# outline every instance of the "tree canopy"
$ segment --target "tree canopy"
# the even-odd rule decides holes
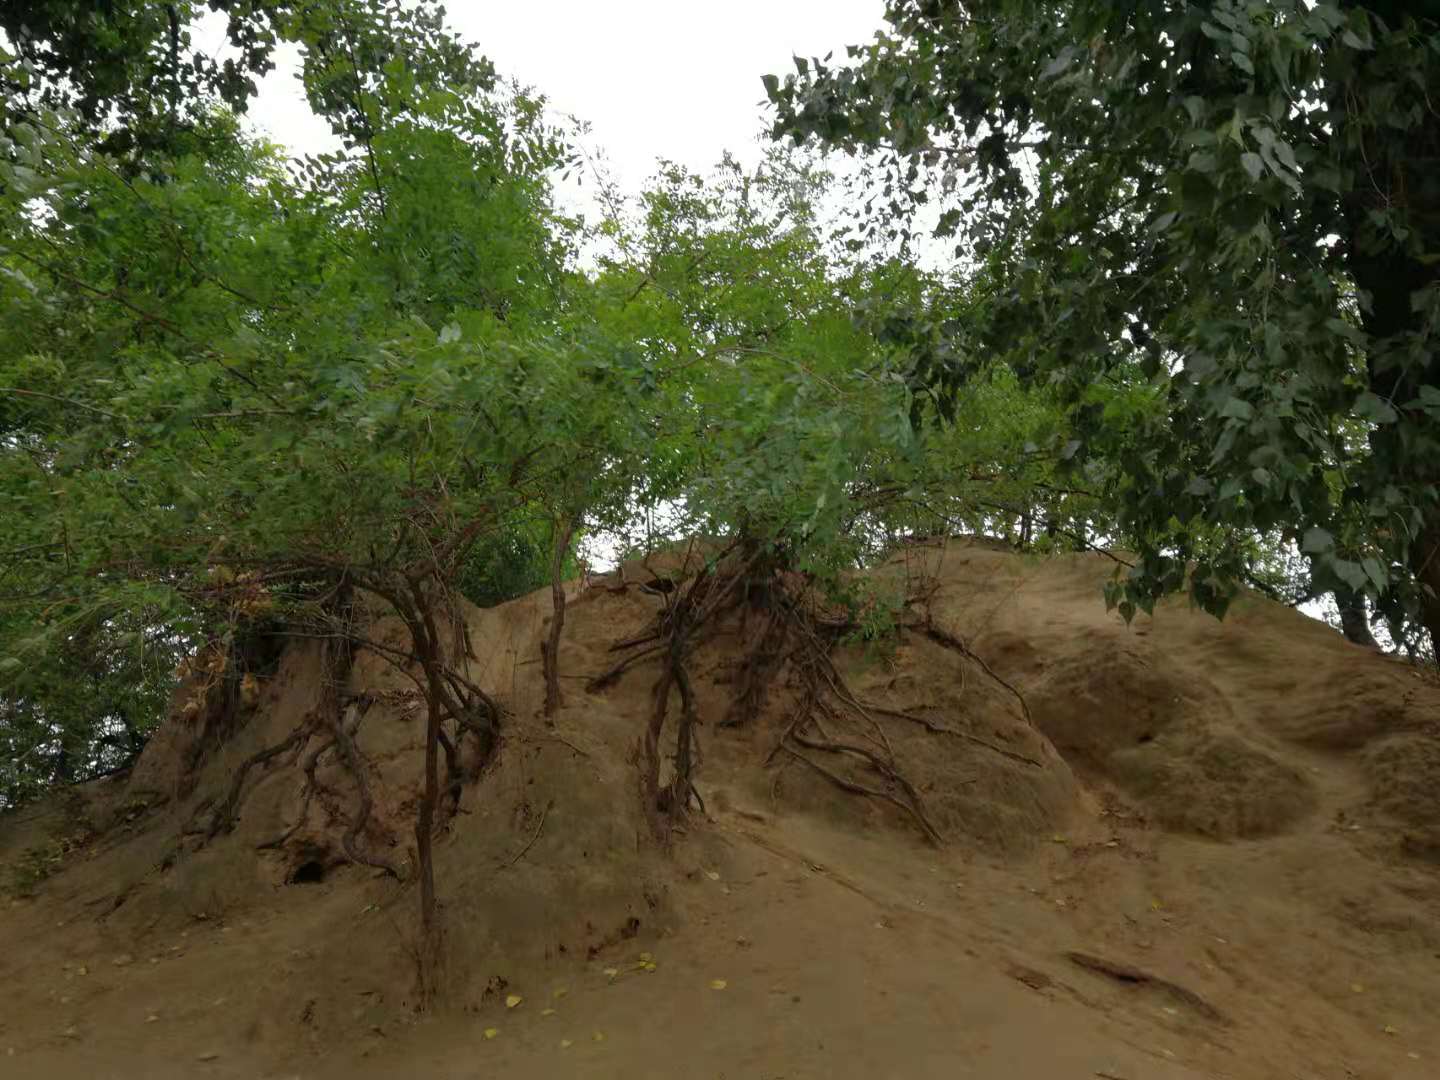
[[[1217,613],[1246,575],[1256,534],[1298,546],[1307,555],[1316,588],[1379,601],[1400,635],[1413,620],[1440,634],[1440,374],[1434,347],[1440,231],[1440,123],[1434,105],[1440,67],[1440,29],[1433,6],[1379,3],[1225,0],[1213,3],[893,0],[887,30],[838,61],[797,59],[794,74],[766,77],[777,136],[878,155],[870,205],[856,228],[908,240],[922,232],[916,212],[938,206],[935,235],[949,240],[964,272],[983,272],[988,300],[951,331],[957,388],[974,360],[1003,358],[1022,378],[1058,389],[1074,428],[1063,454],[1078,470],[1096,456],[1114,464],[1104,493],[1141,562],[1114,595],[1130,610],[1181,587]],[[1117,415],[1106,387],[1143,376],[1159,407]]]

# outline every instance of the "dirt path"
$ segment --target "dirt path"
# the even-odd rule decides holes
[[[1076,990],[1033,969],[997,967],[998,947],[964,924],[963,905],[942,906],[947,886],[939,880],[916,882],[910,897],[877,895],[843,868],[815,863],[788,844],[807,838],[747,822],[727,827],[712,866],[697,867],[690,913],[692,928],[652,947],[602,961],[620,972],[613,979],[602,969],[562,986],[525,987],[525,1001],[513,1010],[461,1025],[439,1021],[392,1049],[378,1051],[366,1066],[317,1070],[315,1077],[416,1075],[441,1077],[666,1076],[769,1080],[985,1077],[1017,1080],[1109,1076],[1130,1080],[1174,1080],[1211,1075],[1186,1066],[1184,1025],[1196,1019],[1177,1017],[1171,1031],[1114,1018],[1078,999]],[[655,972],[637,969],[642,951],[653,958]]]
[[[103,1015],[131,1005],[121,994],[94,1001],[94,1020],[109,1036],[68,1040],[0,1061],[0,1076],[66,1080],[202,1078],[288,1080],[372,1080],[403,1075],[430,1078],[655,1077],[685,1074],[717,1080],[855,1080],[975,1077],[989,1080],[1254,1078],[1362,1076],[1414,1080],[1433,1075],[1398,1051],[1373,1072],[1315,1071],[1323,1051],[1297,1062],[1284,1039],[1267,1046],[1254,1025],[1220,1020],[1164,988],[1129,985],[1066,961],[1064,947],[1114,950],[1117,942],[1089,939],[1036,883],[1053,882],[1053,868],[1038,862],[1029,876],[955,857],[916,858],[917,851],[843,835],[818,822],[732,812],[721,817],[685,858],[693,862],[682,899],[685,929],[653,941],[624,942],[585,965],[505,988],[523,999],[509,1010],[497,996],[474,1015],[441,1016],[385,1032],[354,1046],[297,1047],[278,1068],[271,1048],[182,1021],[163,1021],[120,1035]],[[277,946],[263,930],[235,931],[225,945],[236,955]]]

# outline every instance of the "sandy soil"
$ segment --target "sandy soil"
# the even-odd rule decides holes
[[[600,695],[573,681],[553,728],[537,716],[545,594],[471,616],[475,676],[503,692],[514,714],[498,762],[471,790],[438,846],[450,962],[445,1006],[422,1018],[413,1009],[413,893],[336,854],[349,805],[339,771],[288,847],[255,850],[300,813],[298,765],[257,776],[236,831],[203,846],[183,842],[182,827],[238,760],[287,732],[316,700],[314,657],[297,650],[261,691],[247,726],[187,776],[194,719],[180,717],[137,773],[0,823],[0,870],[57,835],[87,835],[56,875],[0,908],[0,1078],[456,1077],[1015,1078],[1396,1080],[1440,1076],[1440,687],[1407,666],[1355,647],[1296,613],[1250,598],[1222,625],[1175,605],[1129,627],[1105,613],[1096,590],[1108,569],[1098,558],[1038,562],[977,546],[917,549],[884,571],[909,589],[925,583],[931,619],[967,642],[989,671],[914,633],[887,654],[846,653],[841,668],[864,700],[915,711],[1033,763],[894,719],[885,734],[946,838],[936,849],[895,808],[842,793],[800,769],[763,766],[789,700],[780,679],[760,721],[735,731],[707,727],[699,785],[708,807],[665,854],[645,834],[630,757],[654,677],[640,670]],[[357,736],[373,765],[377,812],[366,841],[404,859],[419,723],[399,694]],[[604,581],[574,600],[562,656],[574,675],[603,670],[611,641],[642,624],[654,597]],[[725,627],[695,657],[703,716],[723,715],[736,658],[753,628]],[[404,690],[393,672],[362,662],[355,685]],[[1029,718],[1001,680],[1022,691]]]

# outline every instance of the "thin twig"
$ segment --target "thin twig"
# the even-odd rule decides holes
[[[924,623],[912,624],[912,628],[918,628],[928,637],[946,647],[959,652],[979,665],[990,678],[1011,693],[1019,704],[1027,724],[1033,727],[1034,723],[1025,698],[1015,686],[997,674],[979,655],[974,652],[957,636],[934,624],[933,620],[928,619]]]
[[[542,737],[561,743],[580,756],[587,758],[591,756],[588,752],[561,736],[554,734],[547,734]]]
[[[976,744],[1008,758],[1042,769],[1044,764],[1037,760],[999,746],[972,734],[939,724],[920,715],[871,703],[867,706],[880,714],[916,723],[932,733],[952,736]]]
[[[505,866],[512,867],[527,853],[537,840],[545,823],[549,810],[553,804],[553,800],[550,800],[543,809],[536,829],[527,842],[520,850]]]

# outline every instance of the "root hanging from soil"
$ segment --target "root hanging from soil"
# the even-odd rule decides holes
[[[740,667],[734,699],[717,728],[738,727],[756,722],[777,680],[786,672],[800,692],[786,727],[766,758],[765,765],[781,767],[797,761],[844,791],[890,805],[906,816],[928,842],[939,845],[943,839],[928,813],[922,795],[898,764],[884,721],[904,720],[938,736],[957,738],[1035,768],[1042,762],[915,714],[868,704],[853,692],[831,658],[835,648],[853,628],[850,618],[838,615],[814,597],[809,577],[788,570],[782,552],[737,540],[665,597],[665,606],[651,624],[611,647],[622,655],[610,669],[590,681],[588,690],[600,691],[642,665],[659,660],[653,710],[636,749],[642,796],[657,835],[663,839],[699,796],[694,780],[699,748],[697,733],[700,723],[687,659],[724,616],[737,612],[744,626],[752,620],[764,620],[758,640]],[[669,780],[662,783],[662,747],[676,696],[679,700]],[[950,638],[966,657],[1003,683],[957,639]]]
[[[301,749],[310,737],[314,726],[313,718],[308,718],[282,741],[259,751],[249,757],[237,768],[225,798],[217,804],[207,800],[197,807],[197,813],[204,808],[212,808],[209,823],[202,829],[187,828],[186,832],[202,834],[206,843],[221,834],[230,832],[234,827],[247,780],[252,770],[267,763],[293,747]]]
[[[1031,727],[1035,726],[1027,703],[1022,693],[1012,684],[999,675],[959,637],[935,623],[927,603],[924,621],[911,624],[909,628],[918,630],[931,640],[959,654],[979,666],[992,681],[1003,688],[1015,698],[1026,721]]]
[[[330,754],[354,783],[353,805],[339,844],[349,862],[380,870],[400,881],[407,877],[399,864],[365,847],[363,838],[372,819],[374,800],[369,779],[371,765],[355,740],[362,722],[372,705],[381,698],[414,697],[423,700],[423,693],[398,691],[350,696],[345,693],[357,649],[370,648],[408,676],[415,656],[370,640],[356,624],[349,589],[340,589],[331,608],[321,614],[319,632],[305,635],[320,638],[322,650],[322,693],[315,707],[285,738],[254,753],[236,768],[223,797],[206,799],[197,806],[182,834],[197,837],[202,846],[234,830],[245,798],[254,787],[257,773],[283,760],[290,765],[302,760],[303,787],[298,815],[280,834],[257,845],[257,850],[282,850],[306,826],[317,794],[338,802],[340,795],[320,781],[317,768]],[[439,740],[446,759],[445,800],[446,818],[457,812],[465,785],[474,782],[497,750],[501,713],[497,702],[452,666],[446,666],[443,689],[447,728],[442,727]],[[461,752],[467,740],[474,745],[469,755]],[[462,648],[463,637],[456,634],[457,648]]]
[[[394,863],[382,856],[370,854],[361,850],[357,842],[369,819],[373,804],[366,773],[368,763],[363,758],[356,746],[353,735],[347,728],[346,717],[336,717],[332,723],[333,740],[340,760],[355,782],[358,796],[358,805],[349,825],[342,837],[342,849],[351,862],[381,870],[398,880],[403,880],[404,875]],[[363,713],[359,703],[352,703],[346,713],[355,715],[356,728]],[[370,702],[366,701],[364,707],[368,708]]]

